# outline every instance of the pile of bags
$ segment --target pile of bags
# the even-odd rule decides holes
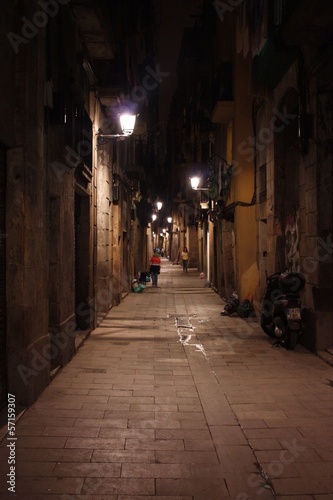
[[[238,316],[244,318],[254,315],[254,309],[252,304],[250,300],[246,299],[240,302],[238,295],[236,291],[234,291],[226,303],[223,310],[220,314],[222,316]]]
[[[225,306],[224,307],[224,308],[220,314],[222,316],[230,316],[234,315],[234,316],[238,315],[239,298],[237,293],[235,290],[227,301]]]

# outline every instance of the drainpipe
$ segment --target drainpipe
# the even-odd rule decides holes
[[[256,104],[257,99],[254,97],[252,104],[252,121],[254,140],[254,161],[254,189],[251,201],[250,202],[238,201],[232,203],[228,205],[224,208],[225,211],[232,210],[237,206],[242,206],[244,207],[249,206],[253,206],[256,202],[257,178],[257,152],[256,148],[257,128],[257,115],[261,107],[264,105],[265,101],[266,100],[262,99]]]

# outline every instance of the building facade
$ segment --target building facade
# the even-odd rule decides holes
[[[301,342],[314,353],[332,346],[332,56],[332,5],[326,0],[317,2],[283,1],[264,2],[202,0],[200,14],[184,32],[177,69],[178,84],[171,106],[168,125],[162,136],[168,138],[164,160],[160,154],[165,145],[160,133],[159,89],[165,75],[156,63],[154,9],[159,7],[153,1],[22,0],[5,3],[2,10],[0,54],[4,69],[1,74],[0,175],[0,402],[5,405],[7,392],[15,393],[19,404],[27,405],[34,401],[56,373],[74,356],[80,338],[84,338],[131,289],[131,282],[138,272],[147,270],[153,246],[161,246],[173,263],[178,263],[184,245],[190,250],[190,266],[205,274],[206,280],[225,299],[236,289],[241,299],[250,298],[258,316],[268,274],[287,269],[303,272],[307,282],[302,297],[307,330]],[[138,117],[133,135],[122,138],[117,116],[128,107]],[[163,219],[152,225],[151,216],[158,198],[165,202]],[[193,191],[188,180],[195,175],[201,178],[199,189]]]
[[[174,218],[186,208],[190,215],[186,220],[187,234],[194,223],[198,237],[189,239],[189,252],[198,255],[199,270],[204,272],[208,281],[225,299],[236,289],[241,300],[250,298],[258,317],[268,275],[286,270],[302,272],[307,280],[302,300],[306,331],[300,342],[315,353],[333,345],[332,330],[332,92],[333,69],[330,56],[332,48],[332,6],[324,1],[315,6],[308,2],[252,2],[246,0],[242,2],[202,1],[202,15],[184,33],[179,59],[178,86],[173,102],[172,124],[176,123],[174,136],[170,142],[174,167],[173,186]],[[200,174],[203,192],[191,192],[188,178]]]
[[[148,195],[145,186],[145,161],[143,153],[147,148],[147,131],[156,116],[154,100],[158,91],[158,81],[151,93],[141,84],[141,78],[155,69],[152,45],[152,13],[149,2],[142,2],[138,10],[114,1],[112,7],[105,2],[57,0],[47,1],[23,1],[7,3],[2,10],[0,58],[5,66],[0,77],[0,84],[5,99],[1,100],[0,144],[1,234],[1,267],[0,310],[1,322],[0,395],[1,405],[5,404],[8,391],[16,395],[18,404],[27,405],[34,401],[59,369],[71,359],[81,338],[88,334],[131,289],[131,279],[146,263],[146,249],[136,250],[138,240],[144,241],[147,230],[147,216],[137,217],[137,206],[144,205]],[[130,102],[135,105],[132,111],[140,115],[134,135],[128,138],[102,138],[102,134],[119,135],[118,113]]]

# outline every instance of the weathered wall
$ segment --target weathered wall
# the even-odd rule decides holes
[[[108,145],[98,148],[98,153],[96,173],[97,195],[97,289],[97,299],[96,303],[98,319],[99,323],[109,310],[112,304],[112,280],[110,274],[112,258],[111,232],[112,194],[112,178],[110,153]]]
[[[0,61],[6,61],[6,70],[1,72],[0,78],[2,95],[3,97],[0,102],[0,115],[2,118],[0,121],[0,142],[6,146],[14,145],[14,131],[15,123],[13,111],[15,100],[13,92],[13,83],[15,80],[15,53],[13,48],[8,39],[8,33],[15,32],[16,28],[15,7],[13,2],[7,2],[2,5],[0,21],[0,30],[2,42],[0,45]]]
[[[8,237],[7,246],[7,355],[9,390],[16,394],[18,403],[30,404],[49,382],[52,370],[67,363],[74,353],[76,328],[88,328],[91,323],[90,244],[90,195],[89,182],[83,187],[76,171],[89,157],[80,158],[80,135],[90,120],[84,117],[84,99],[77,87],[68,87],[68,71],[71,66],[75,78],[81,74],[76,56],[78,36],[66,6],[57,8],[53,16],[44,14],[38,1],[23,1],[18,4],[12,29],[16,36],[12,55],[6,54],[9,62],[9,75],[14,63],[15,72],[7,103],[14,103],[6,125],[14,140],[8,151],[7,216]],[[62,37],[66,30],[71,37],[66,45]],[[64,101],[55,96],[68,99],[64,108]],[[53,90],[48,82],[53,81]]]
[[[190,258],[189,263],[189,267],[193,268],[197,268],[198,266],[199,257],[198,246],[198,228],[195,226],[188,226],[187,229],[187,233],[186,244],[189,252]],[[182,248],[181,251],[183,250]]]
[[[0,312],[0,406],[6,405],[7,399],[7,351],[6,346],[7,342],[6,319],[6,241],[7,237],[6,216],[6,194],[7,172],[7,150],[14,145],[15,123],[13,111],[14,103],[14,96],[12,90],[15,79],[15,54],[12,47],[5,37],[8,33],[14,31],[15,22],[13,2],[8,2],[2,6],[2,14],[0,20],[0,31],[2,42],[0,45],[0,61],[7,61],[6,66],[6,71],[2,71],[0,77],[0,85],[3,97],[0,102],[0,143],[0,189],[1,193],[0,210]]]
[[[255,173],[254,169],[253,140],[252,110],[253,98],[244,84],[249,78],[249,59],[237,54],[235,58],[234,92],[235,108],[235,113],[233,127],[233,175],[231,183],[232,195],[230,201],[236,203],[240,202],[250,204],[253,199],[255,185],[254,180]],[[258,284],[257,247],[255,210],[254,206],[235,206],[235,234],[236,242],[235,246],[237,267],[236,272],[236,286],[241,300],[247,297],[254,297]]]
[[[49,337],[48,332],[48,231],[46,183],[44,128],[44,83],[45,61],[43,56],[45,47],[43,38],[40,33],[35,38],[20,46],[16,56],[14,87],[15,105],[8,117],[9,121],[15,120],[15,146],[8,150],[7,213],[7,226],[10,230],[7,237],[7,342],[8,390],[15,394],[18,402],[25,404],[33,401],[48,382],[50,367],[48,360]],[[22,2],[18,13],[30,17],[35,13],[36,2]]]
[[[295,104],[299,106],[297,63],[295,63],[282,78],[260,115],[260,127],[271,127],[274,122],[274,140],[268,141],[265,150],[258,155],[259,165],[266,163],[267,171],[267,201],[257,204],[258,234],[258,259],[260,270],[260,292],[264,290],[266,273],[271,274],[288,268],[301,271],[306,276],[306,286],[301,296],[302,305],[305,309],[306,331],[301,340],[305,347],[315,352],[322,350],[333,344],[331,300],[332,266],[332,206],[331,202],[332,184],[332,155],[327,144],[332,133],[332,106],[330,93],[319,93],[318,78],[309,79],[308,111],[314,126],[313,130],[309,130],[308,150],[304,150],[302,154],[300,137],[292,129],[292,116],[300,111],[291,112],[284,106],[293,91]],[[295,145],[288,149],[291,134],[295,134]],[[260,194],[260,177],[258,172],[258,197]],[[278,113],[282,120],[271,121]]]
[[[235,281],[236,283],[235,260],[235,234],[234,225],[231,221],[222,220],[222,242],[223,250],[222,248],[223,270],[223,288],[220,290],[224,298],[229,298],[230,296],[236,288]]]
[[[332,93],[327,87],[326,77],[329,73],[324,64],[317,78],[312,82],[311,103],[316,112],[314,117],[317,148],[317,167],[316,171],[317,187],[317,202],[318,214],[315,220],[313,216],[308,218],[308,232],[316,235],[316,241],[313,251],[313,259],[310,265],[317,268],[318,286],[313,285],[311,290],[314,308],[316,312],[316,351],[323,350],[333,345],[333,318],[332,305],[333,301],[332,292],[333,273],[332,258],[333,251],[332,236],[332,194],[333,190],[332,181],[332,147],[330,146],[333,134],[332,112],[333,108],[333,100]]]

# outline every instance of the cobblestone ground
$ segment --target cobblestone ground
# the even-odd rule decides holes
[[[224,304],[220,297],[201,280],[197,271],[190,269],[188,273],[164,260],[158,288],[148,286],[142,294],[129,294],[119,306],[113,308],[98,328],[94,330],[68,365],[64,367],[35,403],[22,416],[16,424],[15,459],[15,491],[17,499],[38,500],[50,497],[54,499],[163,500],[279,499],[316,500],[333,498],[333,368],[298,345],[294,351],[272,348],[272,341],[261,331],[255,318],[247,320],[219,316]],[[14,498],[9,493],[8,435],[1,442],[1,498]]]

